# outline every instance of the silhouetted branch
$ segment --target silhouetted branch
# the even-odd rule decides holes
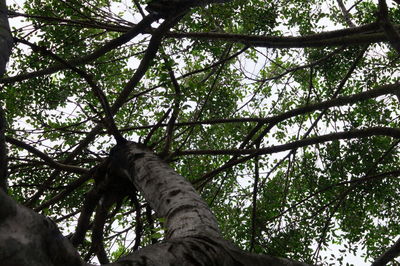
[[[352,22],[351,18],[351,14],[349,12],[346,8],[342,0],[337,0],[337,2],[342,12],[344,18],[346,22],[349,27],[356,27],[356,25]]]
[[[177,38],[186,38],[213,41],[223,41],[235,43],[242,43],[249,46],[256,47],[279,48],[294,48],[317,47],[342,46],[346,46],[366,44],[387,41],[387,38],[384,32],[380,31],[377,23],[366,24],[366,25],[327,32],[323,32],[310,35],[296,37],[292,36],[264,36],[226,33],[212,32],[192,32],[188,33],[180,32],[170,32],[167,36]]]
[[[370,265],[373,266],[382,266],[387,265],[388,261],[389,262],[400,255],[400,237],[395,243],[378,258]]]
[[[175,126],[179,127],[193,125],[210,125],[230,123],[237,123],[252,122],[266,124],[279,122],[288,119],[292,117],[310,112],[332,107],[336,107],[354,104],[355,103],[366,100],[389,94],[396,95],[396,94],[400,88],[400,84],[395,83],[393,84],[383,85],[373,89],[353,95],[337,97],[337,98],[317,103],[311,103],[305,106],[301,106],[281,114],[275,116],[265,117],[233,118],[223,119],[225,118],[199,121],[192,121],[176,123]],[[143,126],[124,128],[120,131],[136,130],[152,128],[157,125],[149,125],[147,126]],[[156,126],[162,127],[166,127],[168,123],[163,123]]]
[[[7,192],[7,187],[8,167],[7,150],[5,136],[6,126],[6,122],[5,113],[1,105],[2,104],[0,101],[0,189],[1,189],[5,192]]]
[[[105,44],[92,53],[81,57],[72,59],[67,61],[69,65],[75,66],[88,63],[93,61],[110,51],[128,42],[139,34],[143,32],[143,30],[149,27],[151,23],[157,20],[157,16],[153,15],[148,15],[140,22],[131,29],[117,38],[110,41]],[[48,68],[44,69],[34,72],[17,75],[17,76],[0,79],[0,83],[9,83],[21,81],[54,73],[67,68],[65,64],[58,63],[53,65]]]
[[[7,142],[14,145],[24,149],[37,156],[42,159],[45,163],[54,168],[60,170],[76,173],[81,174],[85,174],[89,172],[89,170],[85,168],[80,167],[61,163],[55,161],[47,155],[39,150],[30,145],[26,143],[10,137],[6,136],[5,138]]]
[[[105,114],[105,118],[103,119],[99,113],[100,118],[104,121],[104,125],[110,134],[113,135],[117,143],[122,143],[126,141],[119,131],[113,118],[113,115],[111,111],[109,103],[106,96],[103,91],[95,81],[94,82],[93,76],[78,68],[72,65],[71,64],[44,47],[41,47],[28,41],[16,38],[15,39],[19,42],[27,45],[31,47],[34,51],[38,51],[42,53],[51,57],[76,73],[84,79],[89,85],[92,91],[95,96],[99,101],[103,109]]]

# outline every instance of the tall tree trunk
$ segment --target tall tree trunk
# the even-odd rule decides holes
[[[8,62],[13,42],[12,38],[8,21],[6,1],[4,0],[0,0],[0,78],[5,72],[6,63]]]
[[[116,169],[115,173],[132,181],[135,186],[142,194],[158,216],[165,218],[166,233],[164,242],[147,247],[125,257],[110,265],[126,265],[132,263],[128,265],[307,265],[286,259],[248,253],[241,250],[228,241],[223,239],[217,225],[216,219],[207,205],[195,190],[191,184],[148,149],[136,143],[128,142],[128,143],[114,147],[110,154],[111,168]]]
[[[0,0],[0,77],[2,77],[5,72],[6,65],[9,59],[13,42],[9,26],[7,15],[7,8],[5,0]],[[4,103],[0,100],[0,189],[7,190],[7,153],[5,141],[6,120],[5,115],[3,108]]]

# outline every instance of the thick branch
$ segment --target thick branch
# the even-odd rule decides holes
[[[166,239],[171,239],[196,235],[202,235],[210,237],[219,237],[220,233],[214,216],[205,203],[194,189],[192,185],[160,159],[151,151],[130,141],[127,145],[114,147],[114,154],[119,154],[121,164],[122,158],[128,158],[123,167],[136,187],[140,191],[157,215],[157,216],[166,218]]]
[[[251,46],[278,48],[320,47],[327,46],[342,46],[355,45],[378,42],[386,41],[387,39],[384,33],[377,31],[379,26],[375,23],[362,26],[346,29],[328,32],[324,32],[312,35],[296,37],[287,36],[283,37],[257,36],[223,33],[193,33],[173,32],[165,33],[166,37],[179,38],[187,38],[213,40],[223,40],[231,42],[239,42]],[[96,59],[111,50],[127,42],[150,26],[152,22],[157,19],[153,16],[147,16],[132,29],[116,39],[111,41],[91,54],[86,56],[67,61],[72,65],[86,64]],[[65,68],[62,64],[55,64],[49,68],[8,78],[0,79],[0,83],[8,83],[15,82],[54,73]]]
[[[383,32],[379,30],[378,25],[374,23],[369,24],[357,27],[319,33],[311,35],[295,37],[293,36],[260,36],[240,34],[205,32],[193,32],[189,33],[179,32],[169,32],[168,37],[182,38],[201,39],[211,41],[223,40],[224,41],[236,43],[242,43],[249,46],[275,48],[293,48],[316,47],[339,46],[345,46],[366,44],[387,41],[387,38]]]
[[[0,79],[5,72],[6,67],[6,63],[8,62],[13,42],[9,26],[7,15],[7,8],[5,0],[0,0]],[[0,101],[0,191],[2,188],[5,192],[7,189],[7,153],[5,140],[6,122],[5,113],[3,109],[3,103],[4,102]]]
[[[311,103],[308,105],[299,107],[284,113],[275,116],[267,117],[232,118],[224,119],[218,119],[198,121],[192,121],[176,123],[175,126],[179,127],[191,125],[209,125],[231,123],[241,123],[250,122],[261,123],[263,124],[280,122],[289,118],[314,111],[326,109],[326,108],[343,106],[353,104],[362,101],[379,97],[384,95],[391,94],[396,95],[400,89],[400,84],[396,83],[381,86],[364,92],[347,96],[338,97],[334,99],[325,101],[318,103]],[[120,129],[123,130],[133,130],[153,128],[156,125],[149,125],[147,126],[143,126]],[[168,123],[162,123],[157,127],[166,127]]]
[[[72,243],[74,247],[76,247],[82,243],[89,228],[90,220],[90,219],[93,213],[97,203],[101,197],[101,193],[100,193],[102,188],[101,188],[97,186],[93,188],[86,194],[81,211],[81,213],[78,219],[78,222],[74,233],[72,237],[71,238],[71,243]]]
[[[146,72],[155,56],[158,50],[165,33],[178,22],[181,16],[177,16],[177,17],[164,21],[159,27],[153,34],[148,45],[148,47],[139,65],[131,79],[126,84],[114,103],[111,108],[113,114],[124,104],[133,90],[140,81]]]
[[[149,44],[145,54],[134,74],[132,78],[128,81],[123,90],[119,95],[114,103],[110,108],[112,115],[114,115],[121,107],[129,96],[132,91],[140,81],[146,72],[149,67],[151,62],[156,54],[162,38],[162,34],[175,24],[178,21],[175,20],[171,21],[166,21],[160,25],[159,29],[153,36]],[[68,156],[64,162],[67,163],[71,161],[99,134],[103,126],[99,124],[88,133],[88,134],[79,144]],[[30,199],[30,205],[37,200],[44,191],[39,189],[37,193]],[[58,174],[59,173],[55,172],[47,178],[44,183],[45,184],[51,183]],[[54,198],[57,198],[61,196],[60,193],[49,200],[49,202],[54,202]],[[37,208],[40,209],[50,204],[46,202]],[[73,191],[62,193],[63,197]]]
[[[385,265],[392,260],[397,257],[400,256],[400,237],[393,245],[378,258],[370,265],[373,266],[383,266]]]
[[[7,189],[7,183],[8,169],[7,167],[8,163],[7,156],[7,152],[5,136],[6,126],[6,122],[5,113],[1,105],[2,104],[0,101],[0,190],[3,189],[6,193]]]
[[[152,13],[159,14],[161,17],[166,18],[171,17],[171,15],[175,15],[176,13],[188,10],[194,7],[200,7],[215,3],[225,3],[233,0],[152,0],[147,4],[146,10]]]
[[[118,162],[121,170],[141,192],[147,201],[155,211],[157,216],[165,218],[166,233],[165,242],[144,248],[110,265],[138,265],[145,260],[153,265],[264,265],[307,265],[286,259],[262,255],[250,254],[242,251],[227,241],[222,239],[214,216],[207,205],[191,185],[151,151],[136,143],[128,142],[128,143],[114,147],[110,153]]]
[[[268,154],[280,152],[288,150],[295,149],[307,146],[336,140],[347,139],[362,138],[374,136],[387,136],[395,138],[400,138],[400,128],[376,127],[371,128],[354,130],[343,132],[333,133],[325,135],[312,137],[289,143],[280,145],[257,149],[237,149],[215,150],[191,150],[181,151],[176,153],[177,156],[190,155],[249,155],[249,154],[254,156],[262,154]]]
[[[167,241],[146,247],[123,258],[114,263],[108,265],[110,266],[143,265],[145,261],[148,265],[223,265],[227,266],[234,265],[240,265],[263,266],[267,265],[276,266],[306,266],[309,264],[293,261],[288,259],[244,252],[229,242],[219,238],[195,237],[187,237]]]
[[[337,0],[337,2],[342,12],[344,18],[346,22],[349,27],[356,27],[356,25],[352,22],[351,18],[351,14],[349,12],[346,8],[342,0]]]

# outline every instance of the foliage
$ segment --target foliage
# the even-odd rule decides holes
[[[311,263],[333,263],[345,263],[346,254],[355,252],[370,261],[383,253],[400,235],[399,218],[400,192],[398,139],[385,136],[374,136],[329,141],[282,152],[252,156],[217,172],[212,171],[245,155],[224,154],[212,151],[253,149],[269,147],[336,132],[383,127],[400,128],[399,103],[395,96],[388,94],[346,105],[341,105],[300,113],[272,123],[248,121],[243,118],[274,117],[297,108],[371,90],[385,84],[395,83],[398,77],[399,55],[386,42],[297,48],[265,47],[244,43],[239,40],[227,41],[212,37],[214,33],[272,36],[303,36],[341,28],[349,28],[336,1],[285,1],[235,0],[229,3],[195,8],[166,34],[144,77],[132,89],[123,106],[115,112],[114,121],[124,137],[136,141],[148,140],[147,145],[164,156],[179,173],[191,181],[214,212],[224,236],[247,250],[290,258]],[[115,142],[101,120],[105,111],[90,87],[78,73],[69,67],[59,71],[15,82],[4,83],[0,95],[5,108],[9,126],[8,135],[36,148],[56,161],[89,169],[101,162]],[[63,60],[70,60],[91,54],[141,21],[146,1],[89,0],[83,1],[34,0],[25,2],[23,6],[11,5],[8,9],[21,13],[11,20],[14,36],[44,48]],[[36,154],[28,152],[20,146],[9,145],[9,191],[15,199],[51,217],[66,234],[73,234],[85,194],[93,185],[92,179],[48,205],[42,205],[66,190],[80,175],[76,173],[56,170]],[[75,66],[90,75],[104,92],[110,105],[114,103],[143,60],[153,30],[164,20],[160,20],[135,38],[91,61]],[[104,231],[105,247],[113,260],[132,250],[135,243],[135,226],[142,220],[140,247],[162,239],[164,222],[145,212],[147,203],[141,198],[139,219],[130,199],[124,199],[122,206],[113,206]],[[39,71],[61,63],[56,58],[17,42],[8,69],[8,77]],[[344,1],[354,25],[359,26],[376,21],[377,5],[372,1]],[[179,111],[174,128],[171,146],[165,154],[167,130],[172,111],[165,117],[169,109]],[[392,7],[389,11],[391,22],[400,22],[400,9]],[[331,254],[329,248],[333,244],[340,244],[342,254]],[[205,38],[185,37],[184,33],[209,33]],[[84,255],[89,252],[90,240],[90,236],[79,251]],[[182,151],[203,150],[203,155],[185,155]],[[93,138],[81,148],[80,144],[90,133],[94,132]],[[102,130],[93,131],[96,125],[102,125]],[[15,23],[21,17],[23,24]],[[179,85],[179,93],[173,78]],[[396,171],[396,175],[387,174]]]

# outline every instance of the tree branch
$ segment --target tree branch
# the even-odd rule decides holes
[[[5,0],[0,0],[0,79],[5,72],[7,62],[8,62],[13,42],[9,26],[7,15],[7,8]],[[4,110],[3,109],[3,101],[0,101],[0,190],[7,191],[7,150],[5,140],[5,136],[6,128],[7,124]]]
[[[174,100],[173,111],[171,115],[170,119],[167,124],[166,137],[165,144],[162,153],[164,156],[168,156],[172,144],[173,138],[174,129],[180,110],[180,103],[182,95],[181,94],[181,89],[179,84],[176,78],[171,66],[169,64],[170,60],[169,62],[165,55],[164,59],[165,63],[165,64],[169,74],[171,81],[172,84],[175,91],[174,96]]]
[[[148,47],[139,65],[131,79],[127,83],[122,90],[115,101],[111,108],[112,113],[115,113],[125,102],[128,97],[147,71],[158,50],[165,33],[172,27],[177,23],[182,16],[182,14],[171,19],[164,21],[159,27],[153,34],[148,45]]]
[[[155,55],[161,42],[162,34],[166,31],[176,23],[178,19],[177,17],[176,20],[170,21],[165,21],[160,25],[159,29],[153,36],[149,44],[145,54],[134,74],[130,81],[128,81],[123,90],[119,95],[114,103],[110,108],[112,114],[114,115],[125,102],[127,98],[131,92],[139,82],[146,72],[149,67],[151,62]],[[67,163],[73,160],[90,142],[94,140],[97,135],[101,132],[102,127],[103,126],[99,124],[95,126],[79,144],[67,157],[63,163]],[[43,194],[44,190],[40,188],[30,199],[28,203],[31,205]],[[48,177],[43,183],[49,185],[59,173],[56,171]],[[55,197],[59,197],[62,195],[58,194],[48,201],[53,203]],[[73,191],[66,191],[63,195],[63,197],[71,193]],[[40,206],[49,205],[47,201]],[[81,182],[76,182],[75,185],[83,183]]]
[[[28,41],[16,38],[15,39],[19,42],[27,45],[31,47],[33,51],[38,51],[42,53],[51,57],[76,73],[84,79],[88,84],[92,90],[93,94],[97,97],[103,109],[105,114],[104,120],[99,113],[100,119],[104,121],[104,125],[109,132],[115,139],[117,143],[121,143],[126,141],[126,140],[119,131],[117,127],[111,111],[109,103],[106,96],[103,91],[94,80],[93,76],[78,68],[70,64],[66,61],[50,51],[44,47],[41,47]]]
[[[177,156],[192,155],[251,155],[251,157],[258,155],[275,153],[307,146],[336,140],[347,139],[362,138],[374,136],[386,136],[396,138],[400,138],[400,128],[376,127],[370,128],[353,130],[349,131],[341,132],[307,138],[289,143],[280,145],[257,149],[237,149],[215,150],[191,150],[181,151],[176,153]]]
[[[8,166],[7,151],[5,135],[6,129],[6,120],[5,113],[2,107],[2,102],[0,102],[0,191],[1,189],[5,192],[7,192],[7,186],[8,170]]]
[[[340,46],[346,46],[366,44],[386,41],[387,39],[385,35],[382,31],[379,31],[379,25],[376,23],[370,23],[362,26],[327,32],[323,32],[310,35],[296,37],[290,36],[262,36],[239,34],[208,32],[193,32],[189,33],[179,32],[171,32],[166,36],[177,38],[187,38],[213,41],[217,41],[219,40],[236,43],[242,43],[246,45],[256,47],[279,48],[294,48],[317,47]]]
[[[198,121],[179,122],[174,125],[178,127],[194,125],[209,125],[231,123],[239,123],[250,122],[266,124],[269,123],[277,123],[295,116],[318,110],[322,110],[326,108],[343,106],[351,104],[389,94],[396,95],[400,89],[400,83],[396,83],[394,84],[382,85],[382,86],[356,94],[338,97],[334,99],[329,100],[318,103],[312,103],[308,105],[299,107],[281,114],[275,116],[265,117],[251,117],[222,119],[217,119]],[[143,126],[124,128],[120,131],[136,130],[152,128],[157,125],[149,125],[147,126]],[[162,127],[166,127],[168,123],[163,123],[156,126]]]
[[[397,257],[400,256],[400,237],[395,243],[378,258],[370,265],[373,266],[383,266],[385,265],[392,260]]]
[[[344,18],[346,22],[349,27],[356,27],[356,25],[352,22],[351,18],[351,14],[349,12],[346,8],[342,0],[337,0],[337,2],[342,12]]]
[[[37,156],[43,160],[48,165],[55,168],[56,169],[74,173],[83,174],[85,174],[89,172],[89,170],[85,168],[80,167],[61,163],[55,161],[50,157],[44,153],[30,145],[24,142],[18,140],[11,137],[6,136],[5,138],[7,142],[14,145],[24,149]]]
[[[78,20],[76,20],[54,17],[39,15],[35,15],[22,13],[11,10],[8,11],[8,16],[13,18],[16,17],[22,17],[36,19],[40,21],[55,22],[59,25],[67,25],[71,26],[72,25],[81,26],[87,28],[103,29],[103,30],[119,32],[126,33],[132,28],[122,25],[114,24],[101,22],[101,21]],[[134,27],[135,25],[131,25]]]
[[[396,50],[399,55],[400,53],[400,36],[396,29],[390,21],[388,11],[388,7],[385,0],[379,0],[379,4],[378,21],[385,34],[385,35],[392,47]]]
[[[147,146],[148,143],[150,142],[151,138],[156,131],[156,130],[160,128],[163,123],[162,123],[168,116],[172,109],[170,107],[159,120],[154,126],[155,127],[151,127],[151,129],[149,133],[147,135],[143,142],[143,144]]]
[[[6,65],[9,59],[13,43],[8,20],[7,15],[7,10],[6,1],[4,0],[0,0],[0,78],[2,77],[5,72]]]
[[[400,170],[393,170],[395,171],[386,172],[374,175],[369,175],[359,178],[357,178],[347,181],[338,182],[338,183],[327,186],[314,192],[300,200],[273,217],[265,221],[265,223],[267,223],[273,220],[282,216],[286,213],[312,198],[322,193],[338,186],[343,186],[347,185],[360,184],[371,180],[389,178],[389,177],[396,178],[400,175]]]
[[[144,19],[131,29],[117,38],[110,41],[92,53],[88,55],[76,58],[70,60],[66,60],[69,65],[75,66],[88,63],[93,61],[98,58],[110,51],[128,42],[139,34],[143,32],[143,30],[149,27],[153,21],[157,21],[158,17],[154,15],[147,15]],[[44,69],[34,72],[27,73],[18,75],[17,76],[0,79],[0,83],[9,83],[21,81],[54,73],[67,68],[68,67],[64,64],[59,63]]]
[[[309,105],[302,107],[297,108],[282,114],[273,117],[261,118],[255,118],[256,120],[250,121],[251,117],[247,122],[258,122],[257,128],[256,126],[250,135],[255,134],[258,130],[260,126],[266,123],[269,123],[269,126],[263,132],[268,132],[275,124],[281,122],[294,116],[317,110],[325,110],[330,107],[337,106],[341,106],[372,98],[378,97],[379,91],[387,91],[383,94],[389,93],[394,94],[400,89],[400,84],[391,84],[389,85],[385,85],[381,87],[357,94],[346,96],[339,97],[328,101]],[[240,163],[242,163],[254,157],[255,156],[248,156],[240,158],[236,156],[218,168],[211,171],[207,173],[193,183],[204,181],[203,184],[209,179],[213,176]],[[235,121],[224,121],[220,123],[229,122],[239,122],[240,118]],[[240,149],[244,148],[244,145],[240,145]],[[282,163],[282,159],[278,164]],[[241,118],[246,120],[248,118]],[[386,90],[391,90],[389,92]]]
[[[85,265],[81,259],[78,253],[71,244],[59,231],[55,223],[41,215],[17,203],[0,189],[0,222],[2,225],[2,230],[0,236],[0,260],[2,265],[48,265],[71,266],[80,266]]]
[[[153,265],[176,264],[186,264],[185,260],[190,260],[192,265],[194,261],[200,265],[262,265],[307,265],[302,263],[280,258],[264,255],[249,254],[241,250],[229,242],[222,239],[214,216],[208,207],[191,185],[151,151],[137,143],[130,142],[114,147],[112,152],[128,159],[121,162],[120,166],[130,180],[142,193],[148,203],[152,206],[159,217],[165,218],[166,234],[164,242],[141,249],[125,257],[110,265],[117,265],[134,264],[149,259]],[[208,255],[198,256],[197,252]]]

